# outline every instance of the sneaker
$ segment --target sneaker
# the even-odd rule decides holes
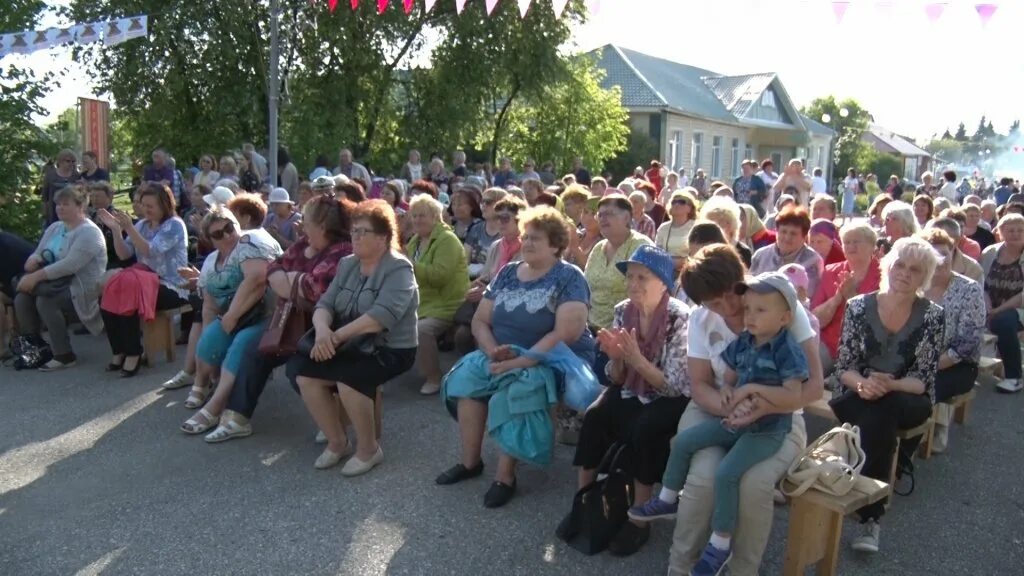
[[[421,387],[419,391],[421,395],[433,395],[438,393],[441,387],[440,383],[432,382],[427,381]]]
[[[852,548],[860,552],[877,553],[879,550],[879,545],[880,525],[874,520],[870,520],[862,525],[862,534],[854,539],[852,543]]]
[[[1005,393],[1016,393],[1024,390],[1024,380],[1020,379],[1004,379],[996,385],[997,391]]]
[[[76,359],[73,357],[64,362],[61,361],[55,358],[47,362],[38,369],[42,372],[52,372],[72,367],[76,365]]]
[[[671,519],[676,517],[678,506],[678,502],[670,503],[663,501],[657,496],[652,496],[648,501],[639,506],[635,506],[629,509],[628,514],[629,518],[641,522],[645,522],[660,519]]]
[[[182,370],[161,385],[164,390],[172,390],[189,386],[192,386],[194,382],[194,376],[189,374]]]
[[[731,558],[731,550],[721,550],[708,543],[701,555],[697,563],[690,572],[691,576],[717,576],[723,573],[724,568]]]

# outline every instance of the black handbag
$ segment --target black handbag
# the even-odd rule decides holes
[[[587,555],[602,553],[627,520],[627,512],[633,500],[633,481],[626,462],[629,456],[627,444],[615,443],[610,447],[598,467],[596,480],[579,490],[574,497],[572,509],[564,527],[560,527],[558,537],[577,550]]]

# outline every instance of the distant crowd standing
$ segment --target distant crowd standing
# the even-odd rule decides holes
[[[481,476],[485,437],[497,444],[500,456],[482,503],[496,509],[515,497],[519,463],[547,466],[557,429],[571,427],[578,433],[574,459],[580,489],[596,479],[600,463],[614,449],[627,454],[635,498],[627,521],[608,546],[615,555],[631,555],[648,541],[652,519],[675,519],[670,574],[757,574],[771,527],[773,489],[808,442],[801,408],[821,398],[826,380],[838,390],[832,407],[840,420],[859,425],[867,458],[863,474],[887,482],[898,429],[920,425],[937,409],[936,448],[946,447],[950,411],[944,402],[974,386],[984,330],[992,331],[1006,370],[999,391],[1022,391],[1020,332],[1024,305],[1024,197],[1008,178],[995,189],[945,173],[938,185],[928,173],[908,204],[898,181],[872,200],[867,219],[855,219],[854,201],[875,180],[850,170],[833,198],[819,168],[807,174],[800,160],[789,161],[778,175],[771,161],[746,161],[732,185],[665,169],[657,160],[612,186],[610,175],[592,176],[579,158],[562,178],[551,164],[525,160],[517,173],[510,159],[470,168],[462,151],[452,154],[452,166],[412,151],[396,178],[377,178],[344,148],[335,167],[322,155],[306,180],[283,150],[278,151],[278,175],[267,175],[267,160],[247,144],[239,154],[203,154],[196,167],[181,171],[166,151],[157,149],[132,195],[132,215],[113,208],[113,190],[93,154],[61,153],[40,188],[47,227],[37,245],[0,231],[0,288],[13,302],[19,332],[6,353],[17,367],[54,371],[76,367],[67,318],[82,324],[82,334],[106,335],[112,356],[105,370],[134,378],[143,366],[142,324],[164,310],[182,311],[180,331],[187,350],[182,368],[162,388],[190,388],[184,405],[194,411],[180,430],[214,443],[252,435],[255,408],[274,368],[281,367],[319,430],[316,441],[326,445],[313,466],[352,476],[367,473],[384,460],[380,385],[412,369],[419,373],[423,395],[439,394],[459,427],[456,463],[436,476],[442,486]],[[562,404],[566,373],[549,359],[590,366],[602,386],[596,400],[578,416]],[[878,552],[884,501],[858,511],[864,529],[852,544],[859,551]],[[461,358],[445,376],[439,352],[453,347]],[[571,540],[578,528],[570,515],[557,525],[558,536]]]

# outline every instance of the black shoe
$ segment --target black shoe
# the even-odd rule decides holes
[[[630,556],[639,550],[647,541],[650,535],[650,526],[646,525],[641,527],[627,520],[620,530],[608,545],[608,549],[610,553],[616,556]]]
[[[73,330],[73,334],[76,335],[80,336],[89,335],[90,333],[88,329],[84,326],[79,326]]]
[[[438,485],[449,485],[480,476],[483,472],[484,466],[482,461],[471,469],[467,469],[464,465],[460,463],[447,470],[437,477],[435,481]]]
[[[120,363],[112,362],[108,364],[105,370],[107,372],[116,372],[122,370],[124,362],[123,357]]]
[[[491,486],[484,496],[484,506],[487,508],[498,508],[503,506],[509,502],[515,494],[517,483],[514,479],[512,484],[508,485],[502,482],[498,481],[493,482]]]
[[[133,369],[129,369],[122,367],[120,373],[120,378],[129,378],[133,377],[138,373],[142,366],[142,361],[140,357]]]

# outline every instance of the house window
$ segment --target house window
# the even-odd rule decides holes
[[[677,147],[677,143],[674,137],[668,143],[668,156],[669,162],[673,167],[675,164],[675,160],[677,156],[678,151]]]
[[[761,101],[761,105],[768,108],[775,108],[776,106],[774,92],[770,89],[766,89],[762,94]]]
[[[692,139],[691,160],[691,170],[695,172],[698,168],[702,167],[703,137],[703,133],[694,133]]]
[[[825,147],[819,146],[817,150],[817,166],[822,168],[826,173],[828,172],[827,167],[825,164]]]
[[[917,180],[917,175],[919,159],[915,157],[907,157],[904,162],[904,177],[906,180],[915,181]]]
[[[684,147],[683,142],[683,131],[675,131],[673,134],[674,151],[670,160],[675,171],[683,167],[683,151]]]
[[[731,165],[732,175],[734,178],[739,176],[741,172],[740,167],[740,141],[737,137],[732,139],[731,156]]]
[[[713,178],[721,178],[722,174],[722,164],[721,160],[722,150],[722,144],[723,138],[720,136],[713,136],[712,148],[711,169]]]
[[[751,145],[747,143],[744,150],[744,159],[755,160],[753,149]]]

